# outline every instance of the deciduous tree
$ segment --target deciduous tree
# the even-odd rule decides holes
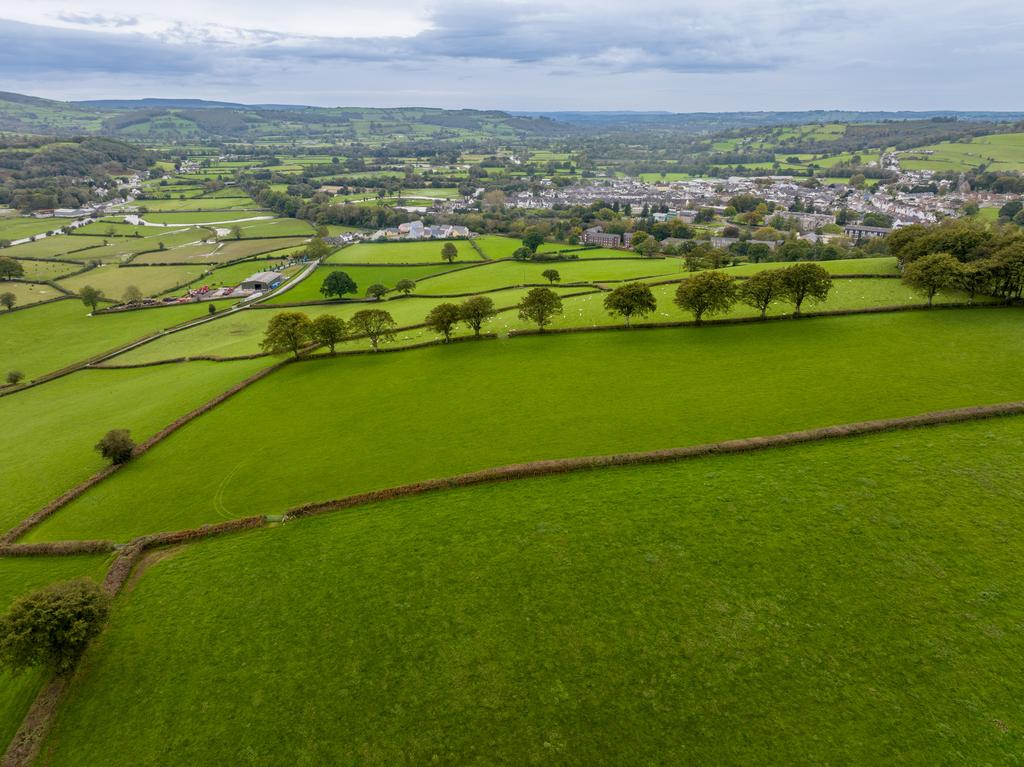
[[[605,296],[603,301],[605,309],[613,316],[620,316],[624,318],[626,326],[630,326],[632,317],[643,317],[655,311],[657,307],[657,303],[652,291],[646,284],[636,282],[620,285]]]
[[[90,308],[94,312],[103,296],[103,291],[87,285],[80,289],[79,295],[84,304]]]
[[[333,315],[325,314],[313,319],[310,326],[310,336],[314,342],[328,347],[331,354],[334,355],[336,345],[344,340],[348,334],[348,325],[344,320]]]
[[[454,242],[446,242],[441,249],[441,255],[444,260],[450,263],[454,261],[458,256],[458,249]]]
[[[561,298],[553,290],[543,287],[538,287],[530,290],[518,306],[518,315],[520,319],[530,321],[538,325],[539,330],[543,331],[545,326],[549,324],[556,314],[561,314],[563,310]]]
[[[0,280],[4,280],[23,277],[24,273],[24,269],[21,263],[13,258],[5,256],[0,256]]]
[[[270,354],[281,354],[292,353],[297,359],[301,351],[311,340],[311,323],[309,318],[306,314],[299,312],[280,312],[271,318],[265,331],[261,346],[264,351]]]
[[[935,253],[915,260],[904,267],[902,278],[904,283],[927,296],[929,306],[933,305],[934,296],[939,292],[946,290],[955,284],[961,272],[961,263],[949,253]]]
[[[446,342],[450,341],[452,330],[461,318],[461,312],[459,307],[452,303],[441,303],[432,308],[426,317],[425,321],[428,327],[436,332],[443,334]]]
[[[782,297],[783,289],[782,279],[779,271],[770,269],[756,273],[740,284],[737,292],[738,300],[760,311],[761,318],[765,320],[767,311],[772,302]]]
[[[682,310],[692,312],[697,325],[702,324],[704,317],[725,313],[732,307],[736,299],[736,291],[733,278],[719,272],[709,271],[697,274],[682,281],[677,289],[674,301]]]
[[[6,375],[6,380],[7,384],[12,385],[16,385],[21,382],[24,378],[24,374],[20,371],[14,370],[10,370]]]
[[[135,444],[130,435],[129,429],[114,429],[107,432],[94,447],[102,456],[113,464],[122,464],[131,459],[135,448]]]
[[[365,295],[379,300],[386,294],[388,290],[386,286],[379,283],[375,283],[368,287]]]
[[[54,584],[16,600],[5,615],[0,618],[0,666],[16,673],[32,667],[45,667],[63,675],[70,671],[90,640],[100,632],[109,610],[109,598],[93,580],[83,578]]]
[[[395,289],[400,292],[407,295],[416,289],[416,281],[409,279],[402,279],[397,282]]]
[[[548,268],[542,272],[541,276],[548,280],[550,284],[553,284],[561,281],[560,274],[558,270],[552,268]]]
[[[831,277],[827,270],[817,264],[811,263],[799,263],[781,270],[780,275],[782,286],[782,296],[788,301],[794,305],[794,315],[799,315],[804,301],[809,298],[819,301],[826,300],[832,287]]]
[[[17,303],[17,298],[15,294],[11,292],[5,292],[0,295],[0,303],[7,311],[11,311]]]
[[[136,304],[142,301],[143,297],[142,293],[137,286],[130,285],[125,288],[122,298],[123,304]]]
[[[355,313],[348,324],[353,335],[364,335],[370,339],[373,350],[378,351],[380,341],[391,341],[395,339],[395,330],[397,324],[389,312],[379,309],[366,309]]]
[[[332,271],[324,280],[320,289],[321,294],[327,298],[336,297],[340,298],[349,293],[353,294],[357,292],[357,285],[345,271]]]
[[[460,307],[460,319],[474,331],[474,335],[479,336],[482,324],[495,315],[496,311],[492,299],[485,296],[475,296],[466,300]]]

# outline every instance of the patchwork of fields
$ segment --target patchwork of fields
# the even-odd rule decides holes
[[[136,443],[184,424],[14,538],[45,555],[16,558],[0,545],[0,611],[40,586],[80,576],[100,582],[137,537],[260,516],[262,527],[147,550],[116,597],[108,625],[83,656],[46,736],[39,764],[140,764],[849,764],[923,763],[1011,764],[1024,747],[1020,673],[1022,599],[1024,416],[1017,415],[660,463],[527,478],[396,497],[393,488],[512,465],[695,446],[865,421],[1024,401],[1022,309],[944,286],[927,312],[925,296],[902,280],[894,256],[819,262],[834,277],[827,300],[806,300],[804,313],[870,310],[861,314],[791,319],[792,303],[772,301],[766,323],[750,305],[736,304],[701,328],[674,301],[679,281],[691,276],[684,259],[546,242],[537,251],[560,260],[516,262],[521,239],[492,235],[457,241],[454,262],[441,257],[445,241],[362,243],[324,250],[310,221],[276,215],[274,198],[230,178],[250,166],[277,174],[343,162],[326,146],[323,156],[279,151],[272,167],[216,153],[163,187],[149,180],[139,225],[115,214],[76,231],[6,248],[33,282],[4,282],[20,308],[0,315],[0,376],[23,374],[27,387],[0,385],[0,533],[8,531],[105,468],[94,445],[110,429],[128,429]],[[385,310],[397,327],[375,355],[364,336],[309,348],[295,365],[262,351],[268,323],[282,311],[349,321],[366,309]],[[235,305],[236,297],[93,315],[79,294],[99,288],[106,307],[137,288],[146,297],[181,295],[189,287],[234,285],[264,269],[284,271],[287,288]],[[1014,133],[921,149],[923,168],[1024,167]],[[48,675],[37,670],[16,677],[0,670],[0,746],[10,741]],[[480,294],[494,301],[480,341],[461,320],[449,346],[427,313]],[[603,303],[612,288],[633,281],[648,283],[658,307],[628,329]],[[551,287],[563,303],[544,334],[517,306],[537,284]],[[372,491],[381,496],[316,518],[294,518],[288,511]],[[840,141],[845,125],[775,129],[775,140]],[[574,153],[535,150],[522,156],[558,175],[579,174]],[[786,167],[848,163],[854,153],[837,149],[779,157]],[[0,239],[33,236],[54,223],[0,217]],[[320,286],[339,270],[357,285],[343,300],[324,301]],[[428,177],[401,197],[460,197],[457,179],[433,188]],[[109,542],[108,553],[52,557],[54,543]],[[789,262],[723,267],[737,282]],[[493,160],[486,173],[517,178],[522,170]],[[362,200],[361,185],[347,181],[338,203]],[[352,208],[315,219],[367,222]],[[86,361],[136,341],[141,343],[94,366]],[[226,393],[231,395],[194,419],[186,416]],[[714,151],[740,151],[742,139],[729,139]],[[364,298],[376,283],[389,291],[378,301]]]

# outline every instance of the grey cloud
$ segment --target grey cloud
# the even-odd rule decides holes
[[[95,26],[119,28],[137,26],[139,21],[136,17],[124,16],[111,17],[98,14],[88,15],[69,12],[59,13],[57,17],[60,21],[86,26]]]
[[[153,76],[190,74],[210,71],[214,64],[206,55],[188,47],[163,45],[139,34],[122,34],[89,30],[61,29],[0,19],[0,72],[5,76],[51,73],[70,78],[83,73],[142,74]]]

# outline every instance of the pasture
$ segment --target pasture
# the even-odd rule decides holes
[[[268,212],[250,211],[226,211],[204,212],[188,211],[190,212],[158,212],[148,213],[143,217],[145,221],[155,223],[169,225],[194,225],[226,224],[231,225],[235,222],[246,219],[255,218],[272,218],[272,214]]]
[[[136,264],[221,264],[259,256],[274,257],[283,257],[286,251],[296,250],[307,241],[303,238],[297,237],[273,238],[265,239],[250,239],[230,240],[186,245],[161,251],[153,251],[141,254],[131,261]]]
[[[47,281],[60,278],[74,272],[79,271],[84,267],[80,264],[57,261],[18,259],[24,271],[23,279],[42,281]]]
[[[122,267],[107,264],[77,275],[61,280],[59,284],[68,291],[77,292],[86,285],[102,290],[105,296],[115,299],[120,299],[130,285],[138,288],[144,296],[154,296],[159,295],[177,286],[188,283],[200,277],[207,268],[201,265],[189,266],[162,266]]]
[[[349,294],[346,298],[361,298],[369,286],[376,284],[382,284],[391,289],[400,281],[404,279],[416,280],[447,271],[458,266],[451,267],[439,265],[407,266],[351,266],[331,265],[321,267],[290,291],[270,300],[269,303],[293,303],[324,300],[324,296],[320,292],[321,285],[328,275],[336,271],[342,271],[349,275],[357,285],[358,291],[355,295]]]
[[[277,513],[290,506],[408,482],[526,460],[647,450],[1023,398],[1024,384],[1016,373],[1024,363],[1019,309],[968,310],[947,310],[727,326],[519,338],[301,363],[284,368],[183,429],[101,485],[79,498],[28,535],[31,540],[106,537],[122,540],[141,533],[185,527],[254,513]],[[637,391],[637,381],[644,381],[643,394],[607,418],[609,397]],[[458,382],[486,382],[461,395]],[[381,429],[381,424],[401,424],[401,430]],[[144,507],[132,502],[145,495]]]
[[[445,263],[440,251],[448,241],[456,246],[458,254],[454,263],[483,260],[479,253],[466,240],[428,240],[424,241],[370,243],[361,243],[342,248],[328,257],[326,264],[379,264],[392,263],[396,264]]]
[[[19,370],[32,379],[113,349],[141,337],[206,314],[208,308],[200,303],[93,316],[89,316],[89,309],[76,299],[68,299],[0,316],[0,367],[4,370]]]
[[[653,466],[601,470],[464,489],[380,503],[270,529],[201,542],[160,556],[122,598],[109,627],[90,650],[44,749],[57,767],[103,763],[113,747],[139,765],[262,764],[755,764],[862,764],[892,763],[894,754],[912,755],[915,763],[943,764],[952,748],[965,763],[1011,763],[1024,745],[1019,658],[1024,652],[1019,613],[1024,529],[1015,510],[1024,504],[1017,458],[1024,449],[1024,420],[1018,417]],[[148,690],[146,706],[138,705],[137,690]]]
[[[4,503],[0,509],[0,532],[5,531],[104,466],[104,461],[92,447],[109,428],[128,428],[139,443],[175,419],[270,363],[269,359],[226,363],[190,362],[186,376],[180,367],[167,366],[122,370],[85,370],[0,399],[0,419],[8,436],[0,445],[0,486],[4,486]],[[0,574],[7,560],[0,559]]]
[[[18,282],[0,281],[0,293],[10,293],[15,296],[16,306],[25,306],[60,297],[65,294],[48,284],[25,282]]]
[[[58,235],[57,236],[42,238],[33,242],[20,244],[0,251],[3,255],[16,258],[28,257],[35,258],[66,258],[70,260],[87,260],[91,257],[88,250],[94,247],[103,245],[104,237]]]
[[[0,216],[0,240],[9,240],[13,241],[34,236],[56,230],[70,222],[66,219],[25,217],[21,216]]]

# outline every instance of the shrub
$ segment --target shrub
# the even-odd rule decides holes
[[[109,611],[109,599],[93,581],[84,578],[52,585],[16,601],[5,616],[0,619],[0,665],[15,672],[38,666],[47,666],[60,674],[70,671],[90,640],[99,633]]]
[[[122,464],[127,462],[132,456],[136,444],[131,438],[129,430],[125,429],[114,429],[109,431],[94,447],[102,456],[113,464]]]
[[[16,385],[21,382],[24,378],[24,374],[20,371],[12,370],[7,373],[6,378],[7,384],[12,385]]]

